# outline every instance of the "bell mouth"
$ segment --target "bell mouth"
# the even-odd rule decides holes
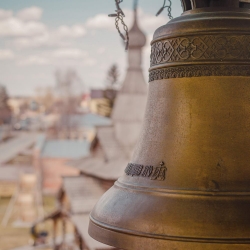
[[[219,192],[216,196],[215,192],[178,192],[179,191],[171,192],[161,190],[140,188],[126,185],[116,182],[114,186],[102,197],[90,214],[89,234],[95,239],[106,244],[124,249],[141,249],[136,246],[143,245],[145,250],[160,249],[174,249],[175,246],[179,249],[199,249],[203,249],[201,246],[205,244],[208,250],[221,249],[224,244],[229,249],[235,249],[231,247],[235,244],[239,245],[239,249],[249,249],[250,239],[250,230],[249,225],[250,217],[240,216],[246,214],[250,205],[250,193],[233,193]],[[242,205],[238,209],[238,204]],[[200,248],[194,248],[198,246],[200,244]],[[216,244],[220,247],[216,248]]]
[[[119,230],[119,228],[114,228],[112,229],[106,225],[102,223],[96,222],[90,215],[89,232],[90,236],[101,242],[106,244],[112,246],[120,248],[124,250],[136,250],[141,249],[142,245],[144,250],[150,250],[155,249],[159,250],[174,249],[199,249],[212,250],[216,249],[235,250],[245,250],[249,249],[249,242],[244,242],[240,245],[238,242],[234,241],[228,244],[224,242],[214,241],[199,241],[196,239],[180,239],[170,238],[170,236],[168,240],[159,236],[158,238],[146,237],[143,235],[137,234],[133,234],[133,232],[128,232]]]

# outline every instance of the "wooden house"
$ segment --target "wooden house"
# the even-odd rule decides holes
[[[42,184],[43,193],[54,195],[56,195],[60,188],[62,183],[62,176],[77,176],[80,172],[76,169],[68,166],[67,161],[86,157],[89,153],[90,143],[86,140],[56,140],[48,139],[44,136],[40,136],[37,142],[35,157],[36,169],[39,169],[41,174]]]

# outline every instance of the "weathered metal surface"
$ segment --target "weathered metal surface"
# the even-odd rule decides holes
[[[155,33],[152,43],[149,94],[142,132],[134,154],[123,175],[108,192],[104,194],[91,213],[89,231],[90,235],[100,241],[124,249],[167,250],[245,250],[250,248],[250,170],[248,166],[250,161],[250,57],[248,36],[250,36],[250,11],[242,8],[238,0],[191,1],[193,10],[185,12],[182,16],[159,28]],[[183,1],[186,7],[189,1]]]

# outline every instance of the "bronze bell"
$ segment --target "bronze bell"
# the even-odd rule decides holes
[[[143,128],[140,138],[131,161],[127,166],[124,174],[109,191],[104,194],[91,213],[89,231],[90,235],[97,240],[121,249],[140,250],[250,250],[250,9],[250,0],[182,0],[184,11],[181,17],[176,18],[156,30],[152,43],[149,94]]]

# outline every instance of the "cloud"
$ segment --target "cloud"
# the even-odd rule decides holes
[[[61,47],[70,46],[72,43],[71,39],[75,39],[80,38],[85,36],[86,32],[86,30],[83,25],[78,25],[68,26],[65,25],[61,26],[55,30],[47,30],[40,34],[36,36],[26,37],[22,37],[16,38],[13,42],[14,45],[18,48],[31,48],[50,47]]]
[[[142,26],[147,28],[148,29],[144,31],[147,32],[151,32],[155,31],[158,27],[163,25],[167,23],[169,19],[163,15],[161,15],[157,17],[155,15],[148,13],[144,12],[140,7],[138,10],[138,15],[139,25],[141,22]],[[99,14],[95,16],[90,18],[86,21],[86,27],[90,29],[97,29],[116,30],[115,27],[115,22],[114,18],[108,17],[108,15],[106,14]],[[125,16],[124,18],[124,22],[129,26],[127,27],[131,27],[133,22],[133,18],[134,14],[132,10],[128,9],[124,9]]]
[[[40,35],[47,31],[47,29],[46,25],[41,22],[37,21],[41,18],[42,13],[42,9],[37,7],[31,7],[29,8],[23,9],[14,16],[12,11],[8,10],[0,9],[0,37],[27,37]]]
[[[89,56],[87,52],[83,50],[75,48],[64,48],[55,50],[52,55],[53,59],[52,59],[54,64],[58,66],[58,62],[61,66],[62,64],[69,65],[67,64],[74,65],[75,63],[78,65],[80,64],[86,66],[93,66],[97,63],[95,59],[90,57]]]
[[[42,66],[45,65],[49,65],[59,67],[63,65],[69,66],[76,65],[92,66],[96,64],[96,60],[92,58],[89,57],[87,52],[83,50],[72,48],[68,49],[64,48],[66,49],[58,49],[51,53],[52,52],[46,52],[42,54],[44,55],[32,55],[25,58],[24,57],[18,61],[17,60],[17,64],[20,66],[38,65]]]
[[[11,17],[6,19],[0,20],[0,37],[15,37],[30,36],[34,36],[43,34],[47,29],[45,25],[43,23],[39,22],[32,21],[28,22],[25,22],[15,17]]]
[[[93,66],[97,64],[96,60],[92,58],[86,58],[83,63],[85,66]]]
[[[0,20],[3,20],[9,18],[13,16],[13,12],[8,10],[0,9]]]
[[[60,37],[73,38],[77,38],[85,36],[86,32],[84,25],[79,24],[75,24],[77,25],[69,26],[63,25],[59,27],[57,31],[57,35]]]
[[[90,18],[86,21],[86,26],[87,28],[96,29],[115,29],[114,19],[110,17],[109,18],[107,14],[99,14],[95,16]]]
[[[84,37],[86,33],[86,29],[83,24],[75,24],[71,26],[62,25],[57,28],[53,29],[49,29],[45,24],[39,21],[41,18],[43,11],[41,8],[35,6],[23,9],[13,16],[13,12],[8,10],[0,9],[0,38],[15,38],[7,42],[13,46],[13,45],[17,48],[30,48],[49,47],[53,47],[72,46],[73,39]]]
[[[142,12],[141,13],[139,16],[139,18],[141,14],[141,16],[140,23],[145,27],[147,28],[147,32],[153,32],[159,27],[166,24],[169,20],[170,19],[163,15],[157,16],[150,14]]]
[[[54,52],[53,55],[55,58],[66,59],[72,59],[76,60],[86,58],[87,56],[87,52],[80,49],[72,48],[65,48],[63,49],[59,49]]]
[[[48,32],[45,32],[45,33],[38,36],[32,37],[23,37],[15,39],[13,43],[18,48],[35,48],[43,46],[45,46],[49,43],[50,39]]]
[[[35,6],[31,6],[33,7],[26,8],[18,12],[16,16],[20,19],[24,21],[37,21],[41,19],[43,12],[44,11],[40,8]]]
[[[45,65],[49,63],[49,60],[46,58],[45,58],[38,56],[29,56],[29,57],[23,60],[18,62],[19,65],[24,65],[22,66],[31,65]]]
[[[106,49],[105,47],[101,47],[97,49],[97,54],[101,54],[105,53]]]
[[[13,52],[14,51],[8,50],[7,50],[3,49],[5,50],[0,50],[0,60],[9,60],[14,58],[15,56]]]
[[[70,44],[66,39],[62,39],[54,34],[54,33],[48,31],[38,36],[30,37],[24,37],[18,38],[13,41],[14,46],[20,49],[24,48],[28,48],[55,47],[59,47],[70,46]]]
[[[14,37],[15,39],[11,41],[12,45],[16,46],[18,48],[28,48],[51,47],[56,47],[69,46],[72,44],[70,40],[80,38],[85,36],[86,32],[85,26],[81,24],[77,24],[70,26],[62,25],[55,29],[48,29],[43,23],[34,21],[24,21],[19,19],[15,17],[11,17],[1,22],[0,19],[0,37]]]

